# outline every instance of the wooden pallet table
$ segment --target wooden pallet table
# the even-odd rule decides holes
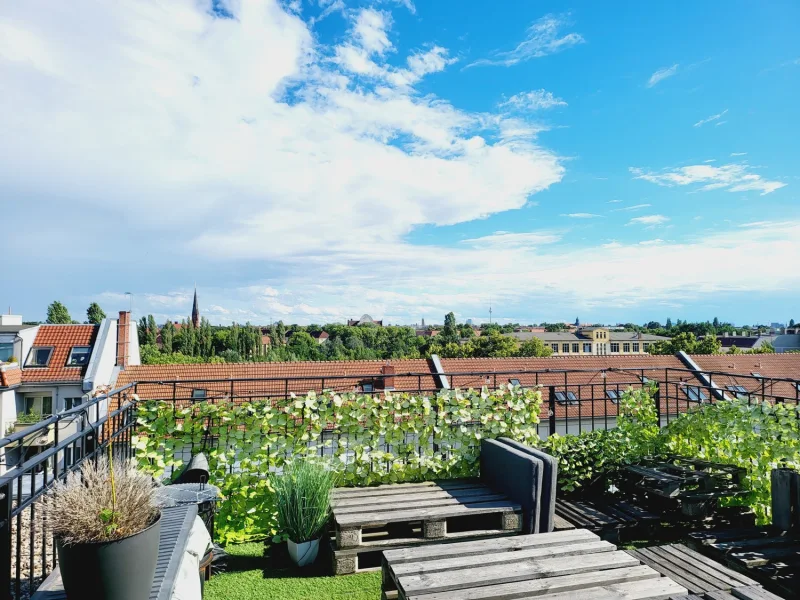
[[[469,539],[518,534],[522,527],[521,507],[503,495],[473,480],[445,480],[437,482],[386,485],[367,488],[340,488],[333,491],[333,519],[334,523],[333,552],[334,574],[341,575],[370,569],[370,558],[375,568],[379,568],[379,551],[435,542],[451,542]]]
[[[648,532],[660,522],[660,517],[655,514],[626,501],[618,500],[578,501],[571,501],[558,499],[555,506],[556,515],[578,527],[586,529],[598,534],[603,538],[614,541],[619,539],[620,530],[627,529],[641,528]]]
[[[759,583],[681,544],[672,544],[625,551],[630,555],[688,589],[690,594],[696,594],[700,595],[720,591],[729,591],[735,588],[746,587],[760,587]]]
[[[695,547],[704,551],[714,558],[741,572],[748,574],[772,590],[789,598],[800,597],[800,536],[769,527],[726,530],[719,532],[701,532],[690,534],[690,539]]]
[[[392,550],[384,552],[382,591],[382,600],[506,600],[528,598],[548,600],[595,600],[617,598],[640,599],[666,599],[674,595],[687,594],[686,588],[659,573],[587,530],[577,529],[567,531]]]
[[[779,597],[760,587],[741,587],[726,591],[719,590],[700,594],[689,594],[676,596],[672,596],[669,600],[783,600]]]

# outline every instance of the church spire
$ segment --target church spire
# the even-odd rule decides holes
[[[195,285],[193,305],[191,317],[191,320],[195,328],[199,327],[200,323],[200,315],[198,302],[197,291],[196,285]]]

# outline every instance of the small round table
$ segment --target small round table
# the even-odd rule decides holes
[[[191,504],[198,505],[198,513],[212,538],[214,534],[214,520],[216,503],[220,498],[220,492],[218,487],[205,483],[183,483],[164,486],[157,488],[156,497],[163,508]]]

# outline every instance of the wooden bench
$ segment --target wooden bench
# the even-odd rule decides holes
[[[727,530],[716,532],[698,532],[690,534],[689,538],[695,547],[733,568],[746,573],[778,593],[798,596],[800,588],[800,537],[795,533],[784,532],[774,527],[758,527]]]
[[[631,550],[627,550],[628,554],[685,587],[692,594],[700,595],[720,591],[729,591],[735,588],[748,587],[760,587],[758,582],[735,571],[681,544],[672,544]]]
[[[334,490],[332,498],[335,534],[333,551],[334,573],[338,575],[368,570],[368,566],[359,562],[367,555],[388,549],[429,543],[516,534],[521,530],[521,506],[475,480],[445,480],[436,482],[385,485],[367,488],[341,488]],[[376,559],[374,568],[380,568]]]
[[[685,588],[649,567],[641,565],[640,561],[586,530],[565,531],[392,550],[383,553],[382,600],[504,600],[535,597],[540,600],[633,598],[640,599],[662,599],[688,593]]]
[[[642,529],[644,534],[649,534],[654,527],[660,522],[660,517],[629,502],[621,500],[580,501],[556,500],[556,515],[578,527],[587,529],[599,535],[604,539],[615,541],[619,539],[620,529]]]
[[[150,594],[150,600],[170,600],[173,594],[179,567],[188,543],[189,535],[198,513],[197,505],[184,505],[163,509],[162,516],[156,571]],[[40,586],[31,600],[67,600],[67,596],[64,591],[59,569],[57,566]]]

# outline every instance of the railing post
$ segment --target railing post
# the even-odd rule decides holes
[[[661,428],[661,401],[660,392],[661,388],[660,386],[660,382],[656,382],[656,389],[654,395],[655,411],[656,409],[657,420],[659,428]]]
[[[555,390],[555,386],[549,386],[549,395],[548,399],[549,413],[549,435],[553,435],[555,433],[556,425],[556,405]]]
[[[11,533],[11,513],[12,509],[11,496],[12,492],[11,487],[11,482],[7,482],[4,486],[0,488],[0,591],[0,598],[7,599],[11,599],[11,564],[12,560],[11,551],[12,536]],[[21,485],[21,479],[18,479],[18,485]]]

